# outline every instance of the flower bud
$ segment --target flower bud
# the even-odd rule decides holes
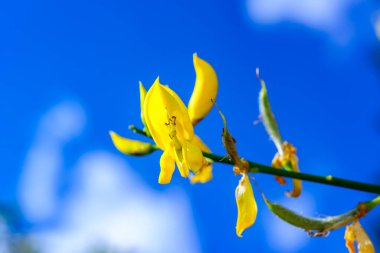
[[[110,131],[110,135],[114,145],[119,151],[125,154],[131,155],[140,156],[146,155],[151,153],[157,149],[156,147],[149,143],[139,141],[126,138],[123,137],[112,131]]]

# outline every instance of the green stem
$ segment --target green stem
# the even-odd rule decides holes
[[[376,207],[376,206],[380,204],[380,196],[378,196],[378,197],[370,201],[365,202],[367,212],[368,211],[369,211]]]
[[[374,193],[380,194],[380,185],[368,184],[350,180],[343,179],[331,176],[319,176],[311,174],[297,172],[278,169],[253,162],[247,161],[249,165],[249,172],[254,173],[260,173],[269,174],[293,178],[324,184],[353,189]],[[217,155],[203,152],[204,156],[216,162],[234,165],[233,161]]]
[[[249,161],[247,161],[249,165],[249,173],[261,173],[282,176],[290,178],[294,178],[317,183],[329,185],[346,188],[379,194],[380,194],[380,185],[377,185],[365,183],[334,177],[330,175],[326,176],[320,176],[312,174],[303,173],[278,169],[272,167]],[[230,159],[217,155],[209,153],[203,152],[203,155],[208,158],[215,162],[227,164],[234,165],[234,162]],[[146,132],[130,124],[129,129],[136,133],[141,134],[147,137],[152,138],[146,134]],[[380,203],[380,197],[377,197],[370,206],[374,205],[375,206]]]
[[[138,128],[133,125],[130,125],[129,128],[131,130],[135,133],[137,133],[145,136],[149,138],[151,138],[145,131]]]

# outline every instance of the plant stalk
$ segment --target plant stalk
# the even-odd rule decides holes
[[[324,176],[320,176],[312,174],[290,171],[275,168],[247,160],[249,167],[249,173],[261,173],[281,176],[289,178],[294,178],[306,181],[335,186],[345,188],[358,190],[371,193],[380,194],[380,185],[369,184],[340,178],[331,176],[332,175]],[[207,158],[211,159],[215,162],[227,164],[234,165],[234,160],[214,154],[210,153],[203,152],[203,155]],[[144,131],[132,125],[128,128],[135,133],[143,135],[150,138]],[[380,200],[380,196],[376,201],[376,205]]]

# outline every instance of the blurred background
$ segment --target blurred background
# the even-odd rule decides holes
[[[276,151],[262,125],[252,124],[258,117],[257,97],[260,87],[255,75],[255,68],[259,66],[269,91],[270,100],[283,136],[298,148],[301,171],[380,184],[380,50],[378,18],[379,1],[339,0],[143,1],[49,1],[45,0],[27,1],[14,0],[0,2],[0,173],[0,253],[39,253],[220,252],[347,252],[343,240],[344,228],[335,231],[325,238],[309,238],[306,233],[283,222],[269,212],[255,187],[259,211],[256,223],[239,238],[234,234],[237,213],[234,192],[240,177],[234,177],[230,166],[218,164],[214,165],[214,179],[206,184],[192,185],[176,171],[170,186],[157,184],[160,150],[144,158],[124,156],[113,147],[108,131],[113,130],[126,137],[147,140],[127,130],[130,123],[141,127],[140,119],[138,81],[142,81],[148,89],[158,75],[163,83],[168,84],[188,103],[195,80],[192,58],[194,52],[214,66],[219,78],[218,102],[227,119],[241,155],[254,161],[269,164]],[[297,199],[285,198],[284,193],[291,185],[279,186],[272,176],[257,174],[256,179],[269,198],[303,214],[319,217],[341,213],[351,208],[359,202],[373,198],[373,194],[304,182],[303,195]],[[225,155],[220,136],[222,122],[214,108],[195,130],[216,154]],[[376,248],[380,249],[380,210],[375,209],[360,222],[373,240]]]

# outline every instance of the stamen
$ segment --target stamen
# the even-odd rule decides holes
[[[167,118],[168,122],[163,123],[168,127],[169,136],[170,138],[173,142],[174,146],[176,150],[181,150],[182,148],[182,146],[176,135],[176,116],[170,116],[170,115],[167,110],[167,108],[165,108],[166,114],[167,114]]]

